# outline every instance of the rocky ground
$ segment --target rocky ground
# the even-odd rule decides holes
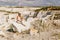
[[[30,35],[30,33],[21,33],[15,32],[17,33],[9,32],[4,32],[5,34],[5,36],[0,35],[0,40],[60,40],[60,30],[59,32],[60,28],[59,26],[56,26],[52,24],[51,23],[48,27],[46,26],[42,26],[44,25],[40,26],[39,33],[38,31],[37,35]],[[37,23],[39,24],[38,21]],[[36,25],[37,25],[37,24],[36,23]],[[41,25],[41,24],[40,23],[40,25]],[[46,25],[46,24],[45,23],[45,25]]]
[[[32,26],[35,27],[35,29],[37,29],[38,30],[38,33],[36,35],[32,35],[30,33],[18,33],[17,31],[15,34],[14,32],[7,32],[7,31],[2,31],[2,32],[0,32],[0,40],[60,40],[60,25],[59,24],[60,24],[60,23],[56,23],[55,25],[51,20],[48,20],[46,22],[44,22],[45,20],[43,20],[43,22],[41,20],[37,20],[37,21],[32,22]],[[30,9],[30,11],[28,11],[28,8],[24,8],[24,9],[21,8],[20,9],[18,8],[16,9],[16,8],[13,8],[13,11],[12,8],[9,9],[9,8],[5,8],[5,7],[0,8],[0,10],[5,10],[5,11],[0,12],[0,15],[1,17],[4,18],[4,17],[8,17],[9,14],[9,18],[14,17],[15,18],[17,13],[16,14],[12,14],[16,12],[19,12],[24,14],[26,13],[27,14],[28,13],[29,14],[31,12],[31,13],[34,13],[34,11],[33,10],[35,10],[35,8]],[[47,13],[48,11],[45,11],[43,12],[43,11],[40,11],[39,13],[42,13],[43,14]],[[1,25],[4,21],[3,21],[3,18],[2,21],[0,21],[0,27]],[[60,11],[57,11],[57,14],[59,12],[60,13]],[[38,17],[41,17],[40,14],[39,15]],[[5,23],[6,25],[5,26],[8,25],[8,23],[7,24]],[[53,13],[55,12],[56,13],[56,11],[52,12]],[[6,14],[4,16],[1,15]],[[12,10],[12,12],[9,12],[10,11]],[[6,18],[4,20],[6,20]],[[58,24],[57,26],[56,24]],[[3,33],[2,35],[1,33]],[[1,9],[4,8],[4,9]],[[37,8],[37,9],[39,9]],[[32,10],[32,9],[34,9]],[[6,12],[8,12],[6,13]],[[3,13],[1,14],[1,13]],[[3,27],[4,28],[4,26]],[[1,29],[1,27],[0,28]],[[6,28],[6,29],[8,29]],[[7,9],[8,9],[8,10]],[[13,20],[14,21],[14,20]],[[60,21],[60,20],[59,20]],[[58,25],[59,25],[59,26]]]
[[[15,33],[10,34],[10,32],[8,36],[9,37],[0,36],[0,40],[39,40],[40,38],[39,39],[39,34],[35,36],[32,36],[28,34],[18,34],[18,35]]]
[[[18,34],[20,33],[9,33],[11,32],[4,34],[7,36],[4,36],[0,35],[0,40],[60,40],[60,30],[59,32],[60,29],[53,29],[49,28],[52,30],[48,31],[44,31],[40,32],[40,35],[39,33],[36,35],[24,34],[20,34],[22,33]]]

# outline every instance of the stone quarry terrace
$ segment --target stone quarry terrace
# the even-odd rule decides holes
[[[26,35],[28,36],[28,40],[30,38],[33,40],[33,36],[29,36],[34,34],[34,35],[37,35],[35,36],[36,37],[36,39],[34,38],[34,40],[39,40],[40,39],[40,40],[43,40],[44,39],[44,40],[48,40],[49,39],[49,40],[59,39],[54,37],[51,38],[51,35],[55,34],[56,33],[59,34],[60,31],[59,31],[60,30],[59,27],[60,25],[59,24],[60,24],[60,21],[59,20],[58,21],[57,20],[49,20],[50,17],[51,17],[52,14],[54,16],[53,14],[55,14],[55,13],[60,13],[60,10],[57,11],[57,10],[53,10],[53,11],[50,10],[50,11],[43,11],[43,10],[39,11],[39,12],[36,12],[33,10],[40,9],[40,8],[8,8],[8,7],[0,7],[0,35],[2,35],[6,37],[9,38],[10,40],[17,40],[18,37],[18,40],[22,38],[19,38],[21,36],[21,34],[19,34],[18,36],[15,33],[11,33],[11,32],[7,31],[9,29],[13,28],[14,31],[17,31],[17,34],[20,33],[24,32],[23,32],[28,30],[29,31],[30,35],[27,34],[22,34],[22,35],[25,35],[26,38],[27,38]],[[26,26],[23,26],[23,25],[16,22],[16,17],[18,13],[21,13],[24,18],[24,19],[26,18],[26,16],[28,16],[29,15],[29,17],[27,18],[27,21],[25,20],[22,21],[24,25],[25,24]],[[54,21],[54,23],[56,23],[56,25],[55,24],[52,24],[52,21]],[[34,29],[34,27],[37,27],[38,29]],[[10,39],[11,37],[10,36],[12,36],[13,39]],[[34,25],[31,25],[31,24],[34,24]],[[56,28],[56,25],[58,25]],[[31,30],[29,31],[29,29]],[[42,20],[42,23],[41,20]],[[51,39],[54,38],[54,39]],[[33,17],[33,16],[35,16]],[[31,22],[33,22],[31,23]],[[40,24],[38,25],[38,24]],[[14,32],[12,31],[12,32]],[[38,31],[40,31],[38,32]],[[46,36],[46,35],[48,35]],[[39,28],[38,27],[39,27]],[[58,27],[58,28],[57,28]],[[10,35],[9,35],[10,34]],[[10,38],[9,38],[10,37]],[[17,38],[16,37],[17,37]],[[16,39],[15,38],[16,38]],[[22,40],[23,40],[23,39]]]

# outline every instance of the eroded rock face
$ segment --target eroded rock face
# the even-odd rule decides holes
[[[27,15],[27,20],[25,20],[23,21],[23,24],[25,24],[26,26],[24,26],[22,24],[16,23],[16,19],[15,20],[17,13],[16,14],[8,14],[7,16],[6,14],[4,15],[4,13],[0,15],[0,18],[1,20],[0,20],[0,34],[5,36],[8,37],[8,40],[10,39],[10,40],[13,40],[14,39],[14,40],[20,40],[21,39],[21,40],[24,40],[27,39],[28,40],[30,39],[33,40],[34,39],[34,40],[39,40],[40,37],[40,40],[56,40],[56,39],[58,40],[58,39],[60,39],[59,37],[60,37],[60,31],[59,30],[60,30],[60,27],[57,27],[60,26],[59,24],[60,24],[60,20],[58,20],[56,21],[56,20],[53,20],[53,21],[52,20],[50,20],[50,18],[52,14],[52,12],[53,14],[56,13],[56,11],[53,12],[53,11],[51,12],[51,11],[39,11],[39,13],[37,14],[37,17],[34,18],[33,16],[34,16],[34,13],[35,13],[34,11],[29,11],[29,10],[26,10],[24,9],[24,10],[21,10],[21,12],[20,12],[23,16],[24,17],[24,20]],[[56,23],[58,26],[56,26],[53,24],[53,21],[55,21],[54,23]],[[17,10],[15,9],[14,13],[16,11],[18,11],[18,9]],[[28,33],[29,32],[30,34],[26,34],[26,31]],[[15,33],[13,31],[17,31],[17,33]],[[11,31],[9,29],[13,29],[13,31],[11,30]],[[57,14],[59,11],[57,11]],[[8,12],[9,10],[7,10]],[[22,33],[22,34],[19,34]],[[13,24],[15,24],[13,25]],[[50,13],[51,13],[51,14]],[[10,32],[9,31],[10,31]],[[11,32],[12,31],[12,32]],[[5,35],[6,34],[6,35]],[[22,36],[23,35],[23,36]],[[39,35],[39,36],[38,36]]]

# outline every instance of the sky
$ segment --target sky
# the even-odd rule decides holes
[[[50,5],[55,6],[60,6],[60,0],[0,0],[0,6],[52,6]]]

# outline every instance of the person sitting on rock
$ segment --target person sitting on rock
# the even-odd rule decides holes
[[[22,22],[23,21],[23,17],[22,17],[21,13],[18,13],[17,17],[16,18],[17,21],[15,22],[20,23],[25,26]]]
[[[22,18],[21,13],[18,13],[17,17],[16,18],[17,22],[20,21],[18,22],[22,22],[23,16]]]

